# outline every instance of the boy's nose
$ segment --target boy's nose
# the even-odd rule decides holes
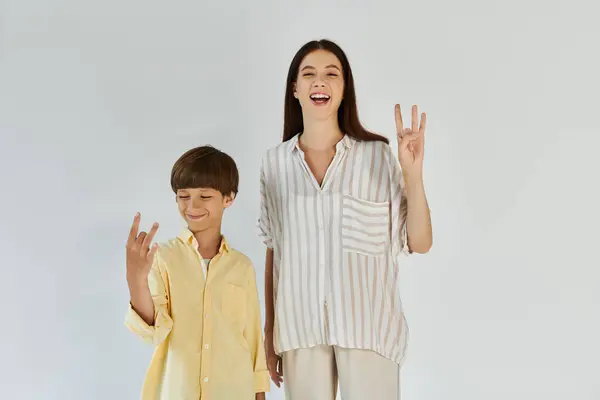
[[[191,199],[193,200],[188,203],[188,209],[197,209],[201,207],[201,200],[199,199]]]

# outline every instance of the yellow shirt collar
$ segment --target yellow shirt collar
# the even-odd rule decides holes
[[[197,248],[198,244],[196,238],[190,230],[186,228],[182,230],[178,236],[178,238],[184,242]],[[219,249],[219,253],[223,253],[225,251],[229,252],[231,249],[229,244],[226,238],[222,234],[221,239],[221,243]]]

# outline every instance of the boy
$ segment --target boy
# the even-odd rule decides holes
[[[230,156],[210,146],[203,146],[188,151],[177,160],[171,172],[171,186],[175,194],[179,211],[188,226],[180,235],[159,247],[156,243],[150,246],[158,227],[156,222],[148,233],[139,231],[140,215],[135,216],[127,243],[127,277],[130,293],[130,304],[125,323],[128,328],[146,341],[156,346],[142,390],[142,400],[263,400],[270,384],[262,339],[260,309],[253,265],[245,255],[231,248],[221,233],[222,216],[225,209],[231,206],[237,194],[239,177],[235,162]]]

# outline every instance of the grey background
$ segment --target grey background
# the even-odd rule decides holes
[[[403,294],[411,330],[408,358],[402,372],[403,399],[427,400],[566,399],[600,399],[597,361],[600,357],[598,230],[598,163],[599,49],[598,5],[591,1],[482,1],[352,2],[226,2],[105,0],[101,2],[66,0],[0,0],[0,159],[2,195],[0,199],[1,309],[0,397],[4,399],[137,399],[152,350],[122,326],[128,299],[124,270],[124,243],[133,214],[140,210],[145,228],[155,220],[161,222],[160,240],[176,235],[181,227],[168,181],[174,159],[190,147],[210,143],[234,155],[241,170],[241,195],[227,214],[224,229],[233,244],[252,258],[257,267],[262,300],[264,249],[256,236],[259,161],[265,149],[279,142],[282,125],[284,84],[289,62],[300,45],[313,38],[329,37],[347,51],[354,69],[361,118],[369,128],[394,138],[393,103],[418,104],[430,114],[426,142],[425,180],[434,223],[434,247],[429,255],[411,257],[403,267]],[[283,399],[283,392],[275,389],[268,399]]]

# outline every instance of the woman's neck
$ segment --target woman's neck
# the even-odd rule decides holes
[[[304,120],[304,129],[300,140],[303,147],[314,150],[325,150],[334,147],[343,138],[343,133],[340,128],[337,119],[337,115],[335,117],[327,120],[319,121],[308,121]]]

